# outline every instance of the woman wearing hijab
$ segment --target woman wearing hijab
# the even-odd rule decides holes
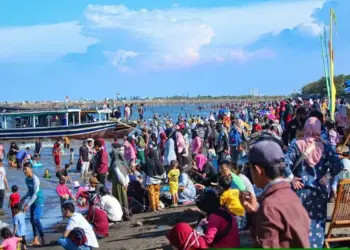
[[[192,181],[187,173],[182,166],[180,169],[181,172],[179,180],[179,203],[186,205],[195,201],[196,197],[196,189]]]
[[[202,141],[200,137],[198,135],[197,130],[193,129],[195,130],[192,130],[192,138],[191,147],[191,151],[193,155],[197,155],[201,154],[202,147],[203,145],[202,146]]]
[[[118,200],[123,210],[123,220],[130,220],[130,217],[127,193],[127,188],[129,183],[128,170],[128,165],[125,159],[124,160],[124,155],[121,144],[117,143],[118,144],[113,144],[113,148],[110,154],[111,160],[110,167],[110,171],[108,176],[110,181],[112,182],[112,193],[114,197]]]
[[[182,250],[192,250],[214,248],[238,248],[240,245],[240,241],[238,228],[236,220],[230,212],[220,206],[220,202],[218,196],[214,191],[210,190],[206,191],[201,199],[197,204],[198,208],[207,215],[207,218],[202,220],[198,225],[205,225],[204,235],[199,236],[187,223],[178,223],[169,233],[167,237],[171,245],[177,249]]]
[[[180,130],[180,126],[178,125],[176,125],[175,138],[176,136],[177,155],[177,159],[181,167],[185,165],[184,163],[185,161],[184,156],[186,153],[186,146],[185,142],[184,137]]]
[[[126,161],[128,162],[129,166],[133,166],[135,163],[136,157],[136,153],[133,146],[132,145],[132,140],[133,140],[131,136],[130,136],[126,138],[124,142],[124,149],[125,147],[124,156]]]
[[[146,161],[144,165],[143,163],[143,172],[145,173],[146,177],[145,182],[148,193],[149,202],[150,206],[150,211],[152,212],[156,211],[160,209],[159,205],[160,191],[160,185],[162,180],[167,178],[166,177],[166,173],[164,168],[159,159],[157,150],[153,149],[150,149],[146,158]]]
[[[193,163],[194,167],[194,171],[192,173],[194,174],[194,178],[197,182],[206,186],[209,186],[211,182],[216,182],[217,176],[217,171],[213,165],[211,163],[203,154],[199,154],[194,157],[194,161]]]
[[[199,236],[199,235],[189,224],[181,222],[174,226],[166,236],[173,248],[173,249],[182,250],[194,250],[207,249],[208,247],[206,243],[203,238]]]
[[[166,166],[166,169],[169,165],[170,167],[170,162],[174,160],[177,160],[176,153],[175,143],[173,130],[171,128],[167,128],[165,132],[168,139],[167,140],[164,146],[164,166]]]
[[[329,180],[337,175],[341,171],[343,167],[339,159],[336,154],[329,145],[324,144],[320,138],[321,134],[321,123],[316,117],[310,117],[306,122],[304,128],[304,138],[298,140],[289,147],[285,160],[286,165],[285,174],[292,182],[293,187],[300,198],[305,208],[308,212],[311,220],[311,225],[309,237],[310,241],[311,248],[323,248],[324,242],[324,236],[327,214],[328,188]]]

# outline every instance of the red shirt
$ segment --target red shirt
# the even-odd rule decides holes
[[[106,237],[109,235],[109,225],[107,213],[103,210],[96,206],[91,205],[89,208],[87,218],[88,221],[92,223],[94,232],[99,236]]]
[[[12,193],[10,196],[10,207],[13,208],[15,204],[20,203],[20,194],[18,193]]]
[[[222,232],[227,229],[228,224],[226,220],[220,216],[215,214],[210,214],[207,220],[208,220],[208,225],[206,233],[203,237],[207,244],[213,248],[239,248],[240,244],[240,240],[238,227],[237,222],[234,216],[232,214],[232,228],[230,232],[218,242],[214,244],[213,243],[214,239],[218,232]]]

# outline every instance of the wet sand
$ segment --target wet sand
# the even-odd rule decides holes
[[[153,213],[146,213],[134,215],[132,221],[128,222],[124,222],[111,226],[110,231],[110,237],[99,241],[100,249],[170,249],[165,236],[172,226],[179,222],[195,223],[198,219],[198,215],[186,212],[189,207],[179,207],[175,209],[166,209],[161,212]],[[65,223],[62,219],[59,199],[55,191],[58,181],[55,175],[55,168],[51,153],[51,148],[45,148],[42,153],[43,168],[34,168],[34,173],[39,177],[44,195],[45,199],[44,211],[41,220],[44,227],[45,235],[47,242],[57,240],[62,234],[65,227]],[[7,166],[6,161],[5,166],[10,187],[15,184],[19,186],[19,191],[22,197],[26,193],[27,189],[24,182],[25,177],[21,169],[12,168]],[[0,220],[4,221],[10,224],[10,228],[12,228],[12,223],[11,212],[7,208],[10,191],[6,191],[4,206],[6,212],[5,216],[0,217]],[[29,220],[29,213],[27,213],[27,237],[29,243],[32,238],[31,226]],[[241,237],[241,241],[242,247],[249,247],[251,242],[247,237]],[[79,173],[74,172],[75,166],[73,164],[70,175],[73,180],[79,180]],[[49,180],[43,179],[44,169],[49,168],[52,178]],[[77,154],[81,142],[77,141],[72,141],[72,146],[75,150],[75,154]],[[69,154],[65,154],[62,159],[62,164],[68,163]],[[333,204],[328,204],[328,216],[332,216]],[[346,230],[342,230],[337,233],[350,234],[350,229]],[[142,222],[143,226],[137,227],[135,225],[137,221]],[[50,246],[50,249],[63,249],[58,246]],[[68,188],[72,188],[72,184],[68,184]],[[42,248],[48,250],[48,245]],[[110,189],[110,182],[106,185]],[[4,144],[7,150],[8,144]],[[79,158],[76,155],[75,161]],[[111,142],[106,142],[108,146]]]

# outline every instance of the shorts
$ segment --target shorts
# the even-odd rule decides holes
[[[89,171],[90,162],[82,162],[81,167],[81,173],[85,173]]]

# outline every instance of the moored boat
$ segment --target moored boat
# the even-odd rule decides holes
[[[32,111],[8,112],[0,113],[0,140],[32,139],[35,138],[57,138],[68,137],[72,139],[103,138],[112,138],[116,136],[115,130],[117,122],[110,119],[111,110],[102,110],[86,111],[72,108],[74,109],[54,110],[40,110]]]

